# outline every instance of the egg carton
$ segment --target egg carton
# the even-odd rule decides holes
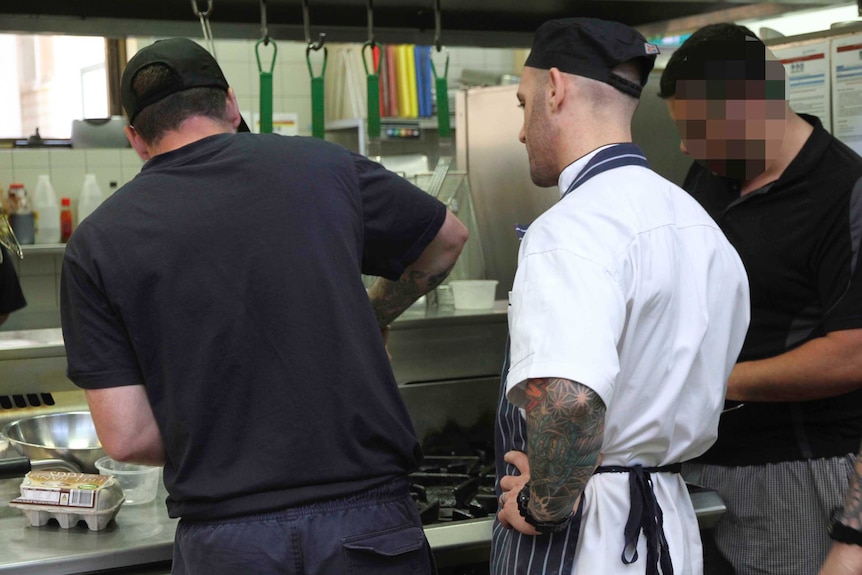
[[[79,522],[84,521],[90,531],[99,531],[105,529],[116,516],[125,499],[121,486],[113,476],[51,471],[29,472],[20,486],[21,496],[9,502],[9,506],[19,509],[24,513],[31,526],[38,527],[46,524],[54,518],[63,529],[69,529],[77,526]]]

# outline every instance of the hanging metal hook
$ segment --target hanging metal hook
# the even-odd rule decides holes
[[[270,38],[268,31],[267,21],[266,4],[266,0],[260,0],[261,14],[261,31],[263,43],[265,46],[269,44]]]
[[[308,0],[303,0],[303,16],[305,39],[309,50],[317,51],[324,47],[325,41],[325,33],[320,33],[318,43],[312,43],[311,38],[309,16]]]
[[[207,0],[207,9],[204,11],[199,11],[197,3],[197,0],[191,0],[191,3],[195,17],[201,18],[201,17],[205,18],[209,15],[212,10],[213,6],[213,0]]]
[[[373,27],[373,0],[367,0],[367,17],[368,39],[368,44],[372,45],[372,46],[376,45],[375,37]]]
[[[198,10],[197,0],[191,0],[194,15],[200,20],[203,36],[209,47],[210,52],[215,58],[215,47],[209,17],[213,8],[213,0],[207,0],[207,9],[203,11]]]
[[[437,52],[442,51],[443,47],[441,41],[441,16],[442,12],[440,4],[440,0],[435,0],[434,6],[435,20],[435,34],[434,45]]]

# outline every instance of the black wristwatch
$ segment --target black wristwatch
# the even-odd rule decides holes
[[[529,511],[528,506],[530,498],[530,486],[527,482],[518,494],[517,501],[517,506],[520,514],[528,524],[532,525],[536,530],[543,534],[555,533],[563,531],[567,528],[574,514],[571,514],[560,522],[542,522],[535,519]]]
[[[848,526],[839,521],[842,509],[837,507],[832,513],[828,525],[828,533],[831,539],[838,542],[862,546],[862,531]]]

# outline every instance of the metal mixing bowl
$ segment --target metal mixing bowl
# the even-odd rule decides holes
[[[2,433],[8,440],[10,445],[22,455],[32,460],[61,459],[78,465],[84,473],[97,473],[95,461],[106,455],[98,439],[93,421],[89,411],[66,412],[34,416],[11,422],[3,428]]]

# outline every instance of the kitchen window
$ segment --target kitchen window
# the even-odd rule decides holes
[[[35,134],[37,127],[43,139],[67,139],[71,136],[72,120],[88,118],[103,118],[109,116],[108,86],[106,60],[106,40],[102,37],[81,37],[61,35],[28,35],[0,34],[0,52],[5,56],[0,61],[0,86],[0,109],[5,110],[0,116],[0,139],[19,139]]]

